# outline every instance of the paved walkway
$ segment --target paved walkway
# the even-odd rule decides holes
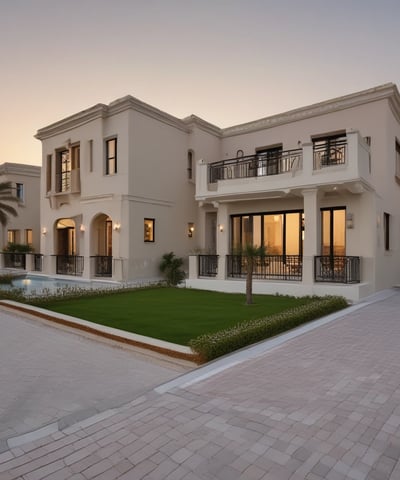
[[[0,329],[1,335],[0,362],[0,453],[7,447],[6,440],[37,429],[56,421],[64,427],[111,407],[119,406],[141,394],[150,388],[177,376],[191,368],[172,361],[168,362],[155,354],[145,356],[133,350],[124,349],[89,338],[81,333],[73,333],[44,323],[38,319],[22,318],[17,314],[0,307]]]
[[[395,291],[387,299],[356,309],[351,309],[342,317],[281,344],[264,350],[250,349],[211,365],[217,373],[213,375],[210,368],[197,370],[197,382],[193,373],[149,391],[126,405],[102,413],[53,434],[13,448],[0,455],[0,480],[49,480],[114,480],[201,480],[259,480],[337,480],[352,479],[399,480],[400,473],[400,292]]]

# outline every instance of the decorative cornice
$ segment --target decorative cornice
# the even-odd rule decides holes
[[[48,126],[38,130],[34,137],[40,140],[43,140],[58,134],[66,132],[74,128],[76,128],[99,118],[105,118],[107,115],[107,106],[103,104],[97,104],[97,105],[65,118]]]
[[[130,195],[122,195],[121,198],[123,200],[127,200],[130,202],[149,204],[157,205],[161,206],[170,207],[174,206],[175,202],[174,202],[167,200],[153,198],[140,196]]]
[[[181,120],[192,130],[194,126],[205,132],[218,137],[222,137],[222,129],[210,123],[195,115],[191,115]]]
[[[80,202],[82,204],[86,204],[95,203],[103,201],[109,201],[114,199],[115,195],[113,193],[109,193],[107,194],[102,194],[89,196],[81,197]]]
[[[229,137],[249,133],[282,125],[342,110],[377,101],[384,99],[388,99],[393,112],[398,120],[400,117],[400,97],[396,85],[392,83],[388,83],[383,85],[359,92],[336,98],[296,109],[280,114],[275,115],[250,122],[222,129],[223,137]]]
[[[32,165],[31,165],[6,162],[0,165],[0,175],[15,174],[36,177],[40,177],[41,171],[41,167]]]
[[[129,109],[136,111],[183,131],[189,134],[189,129],[183,121],[144,102],[130,95],[128,95],[110,103],[108,107],[108,116],[114,115]]]

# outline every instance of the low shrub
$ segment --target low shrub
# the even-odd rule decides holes
[[[14,278],[15,280],[16,276],[16,275],[9,273],[3,273],[5,274],[0,274],[0,285],[11,285]]]
[[[239,349],[268,338],[293,328],[307,322],[344,308],[348,305],[347,301],[342,297],[328,296],[329,297],[317,298],[313,302],[267,317],[240,323],[233,327],[211,334],[202,335],[190,341],[189,344],[193,351],[197,353],[201,362],[206,362]]]

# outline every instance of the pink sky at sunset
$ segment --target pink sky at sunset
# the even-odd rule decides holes
[[[33,136],[38,129],[98,103],[108,103],[128,94],[180,118],[193,113],[221,127],[242,123],[389,82],[400,83],[400,65],[399,58],[400,32],[398,25],[400,2],[393,0],[372,1],[368,0],[263,0],[106,0],[0,0],[1,130],[3,161],[41,165],[41,144]]]

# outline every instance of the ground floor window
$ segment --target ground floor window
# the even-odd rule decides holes
[[[155,219],[145,218],[144,221],[144,242],[154,242],[155,238],[154,235]]]
[[[7,239],[8,243],[19,243],[19,230],[13,230],[11,229],[7,231]]]
[[[231,216],[231,247],[233,254],[248,244],[266,247],[266,255],[302,255],[303,245],[303,236],[304,214],[302,210],[297,211],[275,212],[235,215]]]
[[[346,211],[345,207],[333,207],[321,209],[321,225],[322,229],[321,236],[322,243],[321,248],[321,255],[326,256],[345,256],[346,252],[346,237],[345,233]]]

